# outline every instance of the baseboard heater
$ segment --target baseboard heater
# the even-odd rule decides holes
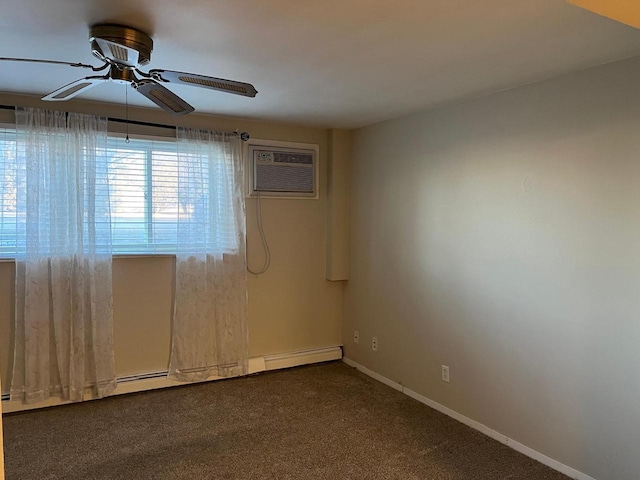
[[[117,382],[118,384],[144,380],[162,378],[166,378],[168,374],[168,370],[163,371],[151,372],[141,374],[137,374],[119,377],[117,377]]]
[[[342,359],[342,345],[314,348],[298,351],[248,358],[248,374],[251,374],[309,364]],[[169,379],[167,370],[128,375],[117,377],[117,386],[112,395],[118,395],[189,384]],[[2,393],[3,413],[9,413],[39,408],[66,404],[70,402],[53,397],[38,404],[23,404],[19,401],[11,402],[9,393]],[[219,378],[213,377],[205,381],[214,381]]]
[[[132,375],[117,377],[117,383],[120,384],[139,381],[144,380],[162,378],[166,378],[168,374],[167,370],[164,371],[152,372],[141,374]],[[4,402],[10,401],[10,393],[2,393],[1,397],[1,401]]]

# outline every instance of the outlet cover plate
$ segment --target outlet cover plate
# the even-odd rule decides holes
[[[443,365],[441,366],[442,370],[442,381],[447,382],[445,383],[450,383],[450,377],[449,366],[445,365]]]

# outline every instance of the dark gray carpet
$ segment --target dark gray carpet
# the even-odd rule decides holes
[[[564,476],[369,378],[339,362],[268,373],[249,377],[142,393],[6,416],[4,420],[7,480],[56,479],[142,479],[346,479],[567,480]]]

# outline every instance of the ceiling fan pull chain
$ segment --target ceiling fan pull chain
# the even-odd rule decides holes
[[[129,85],[125,83],[125,108],[126,132],[125,143],[130,143],[129,132],[129,125],[128,104],[128,89]]]

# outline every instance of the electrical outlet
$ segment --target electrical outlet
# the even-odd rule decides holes
[[[378,351],[378,341],[377,337],[372,337],[372,340],[371,347],[373,351]]]
[[[441,366],[442,370],[442,381],[449,383],[450,381],[450,377],[449,366],[443,365]]]
[[[354,343],[359,344],[360,334],[358,330],[354,330],[354,335],[353,339]]]

